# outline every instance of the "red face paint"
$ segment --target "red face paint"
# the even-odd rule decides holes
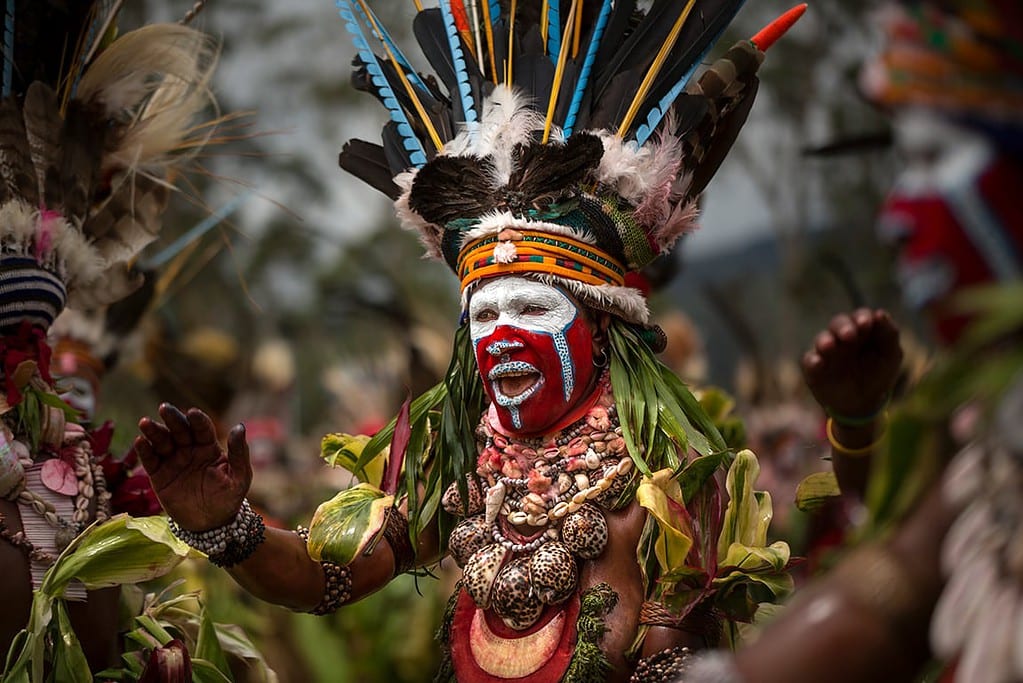
[[[590,394],[597,369],[593,365],[593,337],[590,328],[576,303],[558,288],[523,278],[503,278],[483,284],[473,295],[469,305],[470,329],[479,370],[487,393],[496,408],[502,426],[510,432],[522,435],[538,435],[555,430],[564,418]]]

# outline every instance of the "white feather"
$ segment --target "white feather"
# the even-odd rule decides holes
[[[170,155],[193,153],[207,141],[212,131],[196,125],[197,118],[214,100],[209,85],[216,62],[217,50],[211,38],[203,33],[178,24],[153,24],[125,34],[103,51],[84,73],[78,87],[77,98],[102,106],[109,117],[127,125],[117,148],[106,157],[106,166],[160,166],[174,161]]]

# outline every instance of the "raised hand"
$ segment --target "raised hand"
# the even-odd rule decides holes
[[[902,360],[898,329],[886,311],[861,308],[850,314],[841,314],[834,317],[827,328],[817,335],[813,347],[803,357],[802,366],[806,383],[820,405],[833,416],[840,416],[857,420],[877,414],[883,407],[896,381]]]
[[[158,408],[163,425],[146,416],[139,421],[140,435],[135,438],[134,447],[151,479],[154,491],[168,514],[185,530],[200,531],[224,525],[235,516],[251,484],[252,474],[244,426],[239,424],[230,431],[226,452],[217,442],[215,428],[208,415],[196,408],[189,409],[186,415],[171,404],[165,403]]]

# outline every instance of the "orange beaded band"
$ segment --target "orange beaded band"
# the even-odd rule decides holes
[[[560,276],[594,286],[609,285],[622,286],[624,282],[625,268],[613,258],[590,245],[563,235],[534,231],[523,230],[514,232],[514,239],[502,239],[498,236],[490,236],[472,241],[463,248],[458,261],[457,271],[463,290],[473,282],[498,275],[518,273],[536,273]]]

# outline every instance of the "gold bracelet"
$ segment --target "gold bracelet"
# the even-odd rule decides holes
[[[850,448],[840,443],[834,435],[833,430],[834,419],[829,417],[826,423],[826,434],[829,442],[835,451],[843,455],[850,456],[863,456],[873,451],[880,443],[883,437],[879,437],[871,443],[863,447],[857,448]]]

